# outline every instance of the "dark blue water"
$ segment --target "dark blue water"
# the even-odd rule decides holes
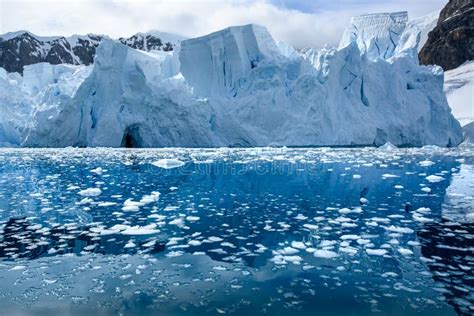
[[[254,314],[349,315],[444,315],[469,314],[473,312],[473,218],[471,212],[474,188],[473,149],[428,149],[385,151],[370,149],[266,149],[167,150],[0,150],[0,314],[81,314],[85,312],[108,315]],[[170,169],[162,168],[163,158],[170,164],[182,161],[184,165]]]

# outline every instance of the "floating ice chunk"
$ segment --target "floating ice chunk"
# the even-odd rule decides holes
[[[15,266],[8,270],[13,271],[17,271],[26,269],[26,266],[22,265],[19,265]]]
[[[427,218],[418,213],[414,213],[412,216],[413,220],[418,221],[416,222],[425,223],[432,222],[435,220],[428,218]]]
[[[367,204],[368,203],[368,199],[363,197],[361,197],[359,201],[360,201],[361,204]]]
[[[350,208],[340,208],[338,212],[342,214],[359,213],[363,212],[362,211],[362,209],[360,208],[348,209]]]
[[[394,232],[397,233],[406,234],[410,234],[414,232],[412,229],[405,227],[401,227],[392,225],[388,227],[384,226],[384,228],[388,231]]]
[[[313,252],[314,257],[319,258],[331,259],[334,258],[338,257],[338,255],[336,252],[328,250],[323,249],[319,249]]]
[[[358,174],[354,174],[353,177],[353,179],[360,179],[362,176]]]
[[[156,214],[152,214],[147,217],[151,219],[156,219],[158,221],[162,221],[166,219],[167,217],[163,215]]]
[[[144,205],[143,204],[143,203],[135,201],[129,198],[124,203],[122,209],[123,211],[134,212],[139,211],[139,207]]]
[[[306,245],[302,242],[298,241],[294,241],[291,243],[291,247],[293,247],[293,248],[302,250],[306,248]]]
[[[300,256],[294,255],[292,256],[288,255],[284,255],[278,254],[269,260],[271,261],[278,265],[285,265],[289,262],[298,265],[301,263],[302,259]]]
[[[97,205],[100,207],[107,207],[117,205],[117,203],[115,202],[102,202]]]
[[[223,239],[219,237],[214,236],[210,236],[210,237],[206,239],[206,242],[219,242],[223,241]]]
[[[184,220],[181,218],[177,218],[173,220],[168,223],[168,224],[173,225],[175,225],[179,227],[184,227]]]
[[[367,254],[371,255],[382,256],[386,254],[387,254],[387,250],[383,249],[373,249],[367,248],[366,250]]]
[[[166,257],[170,258],[182,256],[185,253],[182,251],[170,251],[170,252],[166,254]]]
[[[297,220],[305,220],[309,217],[307,217],[302,214],[299,214],[295,217],[293,217]]]
[[[220,245],[224,247],[235,248],[237,248],[235,245],[229,242],[222,242]]]
[[[404,188],[402,185],[395,185],[394,188],[398,190],[400,190]]]
[[[393,178],[398,178],[399,176],[391,174],[385,173],[387,174],[383,174],[382,177],[382,179]]]
[[[277,252],[284,255],[291,255],[295,254],[299,252],[299,250],[292,247],[286,247],[282,249]]]
[[[135,248],[137,245],[131,240],[129,240],[125,246],[123,247],[127,249],[131,248]]]
[[[404,256],[414,255],[413,254],[413,252],[409,249],[404,248],[400,248],[399,247],[398,252]]]
[[[360,245],[364,245],[370,243],[370,240],[368,239],[359,238],[361,239],[357,239],[356,242]]]
[[[89,197],[96,196],[100,195],[102,192],[100,188],[87,188],[89,189],[82,190],[77,193],[80,195]]]
[[[428,193],[432,192],[431,191],[431,188],[427,187],[423,187],[422,186],[421,191]]]
[[[422,208],[418,208],[415,212],[424,213],[430,213],[431,211],[431,209],[427,207],[420,207]]]
[[[153,162],[152,161],[152,165],[165,169],[168,169],[177,168],[185,165],[185,163],[177,159],[160,159],[160,160]]]
[[[435,164],[434,163],[434,162],[427,160],[423,160],[425,161],[420,161],[418,164],[423,167],[428,167]]]
[[[105,170],[104,171],[101,167],[97,167],[99,168],[93,169],[89,172],[97,174],[98,175],[102,175]]]
[[[342,235],[340,238],[343,240],[356,240],[360,239],[360,236],[358,235],[353,234],[349,234],[347,235]]]
[[[201,241],[197,240],[190,240],[188,243],[188,245],[193,246],[199,246],[203,243]]]
[[[153,191],[150,195],[144,195],[140,201],[140,203],[145,204],[143,205],[148,204],[158,201],[160,197],[160,192]]]
[[[429,175],[431,176],[427,176],[426,179],[427,180],[431,183],[435,183],[440,182],[446,179],[443,178],[443,177],[435,175]]]
[[[192,222],[197,221],[201,218],[200,217],[196,216],[188,216],[187,215],[186,220]]]
[[[150,225],[142,226],[135,226],[129,227],[122,231],[121,230],[121,234],[126,235],[146,235],[155,234],[160,232],[160,230],[156,229],[156,224],[148,224]]]
[[[311,230],[317,230],[318,228],[318,226],[313,224],[304,224],[303,227],[304,227]]]

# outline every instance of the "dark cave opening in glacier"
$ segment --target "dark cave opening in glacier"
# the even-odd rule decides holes
[[[139,132],[139,128],[137,125],[128,126],[124,133],[121,144],[121,147],[128,148],[140,148],[142,147],[141,140]]]

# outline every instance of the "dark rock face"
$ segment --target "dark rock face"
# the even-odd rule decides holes
[[[174,46],[173,44],[169,42],[163,43],[161,39],[157,37],[147,34],[136,34],[129,38],[120,38],[119,41],[125,45],[140,50],[148,51],[155,50],[172,51]]]
[[[6,39],[0,38],[0,66],[9,72],[14,72],[23,73],[23,66],[41,62],[47,62],[51,64],[60,64],[64,63],[78,65],[89,65],[93,63],[96,50],[103,38],[101,35],[92,35],[65,37],[53,37],[45,40],[40,37],[37,37],[27,32],[23,32],[14,37]],[[177,43],[164,42],[161,38],[148,34],[143,34],[139,33],[129,38],[122,38],[118,40],[128,46],[137,49],[147,51],[153,50],[172,51]]]
[[[441,11],[437,26],[429,34],[427,41],[419,54],[420,63],[427,65],[432,64],[440,65],[445,71],[457,68],[465,62],[474,59],[474,0],[450,0],[446,7]]]

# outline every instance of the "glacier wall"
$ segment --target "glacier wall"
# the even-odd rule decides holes
[[[173,52],[147,53],[133,49],[113,40],[103,40],[97,51],[95,62],[91,67],[34,65],[25,67],[25,75],[1,74],[0,83],[14,92],[0,102],[0,111],[7,114],[0,117],[0,143],[27,146],[62,147],[67,146],[153,147],[180,146],[192,147],[285,145],[298,146],[324,146],[381,145],[388,141],[399,146],[421,146],[429,144],[444,146],[458,145],[462,140],[461,128],[452,115],[443,92],[443,73],[440,68],[420,66],[416,57],[407,53],[418,41],[404,41],[403,50],[397,51],[401,36],[407,29],[407,13],[367,15],[354,19],[339,49],[329,48],[297,52],[280,43],[276,43],[264,27],[253,25],[232,27],[195,39],[184,40]],[[20,115],[10,113],[11,104],[24,109]],[[420,33],[420,28],[408,28]],[[358,33],[353,36],[355,26]]]
[[[401,35],[405,29],[408,21],[408,14],[405,10],[401,12],[368,14],[351,18],[350,26],[346,29],[340,42],[339,48],[343,48],[355,42],[362,53],[366,54],[368,58],[376,59],[381,58],[386,59],[392,57],[394,53]]]

